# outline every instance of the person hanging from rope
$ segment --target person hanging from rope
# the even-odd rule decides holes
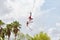
[[[30,29],[32,28],[28,27],[30,23],[34,22],[31,20],[33,20],[32,16],[33,8],[34,10],[35,1],[37,0],[34,0],[32,10],[30,10],[30,16],[28,17],[28,21],[26,22],[26,26]]]
[[[29,15],[28,20],[26,24],[28,27],[29,23],[32,23],[33,18],[32,17],[32,13],[30,11],[30,17]]]

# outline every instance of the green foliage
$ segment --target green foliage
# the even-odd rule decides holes
[[[32,36],[31,36],[27,34],[26,33],[26,38],[27,40],[31,40],[32,38]]]
[[[10,24],[6,24],[6,26],[7,27],[3,28],[1,26],[4,25],[4,21],[3,23],[1,19],[0,22],[0,36],[0,40],[5,40],[5,36],[8,36],[8,40],[9,40],[10,36],[11,36],[11,32],[14,33],[15,39],[16,40],[17,37],[17,40],[50,40],[50,38],[47,33],[41,32],[38,34],[37,34],[33,37],[27,34],[26,35],[20,32],[21,25],[18,21],[14,21]]]
[[[0,26],[4,24],[4,23],[1,19],[0,22]]]
[[[19,31],[18,35],[17,40],[31,40],[32,37],[30,35],[21,33]]]
[[[24,40],[25,39],[25,35],[22,33],[18,32],[18,35],[17,40]]]
[[[5,28],[1,28],[1,32],[0,37],[4,40],[5,38],[6,31]]]
[[[20,26],[22,25],[17,21],[13,21],[13,23],[11,23],[14,28],[16,28],[20,27],[21,28]]]
[[[7,24],[6,27],[7,29],[12,30],[12,25],[11,24]]]
[[[31,40],[50,40],[50,38],[46,33],[40,32],[40,34],[36,34]]]

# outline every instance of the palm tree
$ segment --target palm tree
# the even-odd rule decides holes
[[[10,39],[10,37],[12,29],[12,25],[11,24],[7,24],[6,27],[7,28],[6,31],[6,35],[8,36],[8,40]]]
[[[0,22],[0,29],[3,24],[4,26],[4,23],[1,19]]]
[[[1,35],[2,27],[1,26],[4,25],[4,21],[3,23],[1,19],[0,21],[0,33]]]
[[[0,21],[0,37],[1,37],[3,29],[1,26],[5,24],[4,23],[1,19]]]
[[[6,28],[2,28],[1,35],[2,39],[4,40],[6,32]]]
[[[14,21],[12,24],[13,28],[13,32],[15,35],[15,40],[16,40],[16,37],[19,30],[19,28],[22,28],[20,26],[22,25],[18,23],[20,22],[16,21]]]

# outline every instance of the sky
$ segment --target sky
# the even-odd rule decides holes
[[[26,34],[27,33],[31,35],[34,35],[42,31],[48,33],[49,35],[50,37],[51,35],[51,40],[58,40],[60,37],[60,30],[59,32],[60,28],[60,10],[59,12],[60,8],[60,4],[59,6],[60,2],[60,0],[0,0],[0,19],[4,21],[6,24],[9,23],[10,23],[16,20],[20,22],[22,24],[21,28],[22,26],[21,31],[22,32]],[[33,23],[29,24],[29,27],[32,28],[32,31],[27,28],[26,26],[26,22],[28,19],[28,18],[30,11],[32,11]],[[34,9],[33,6],[33,4],[34,5]],[[33,11],[32,9],[33,8]]]

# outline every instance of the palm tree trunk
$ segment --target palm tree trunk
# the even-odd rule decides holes
[[[10,40],[10,37],[8,37],[8,40]]]
[[[4,40],[5,36],[3,32],[3,40]]]
[[[15,36],[15,40],[16,40],[16,34]]]
[[[4,40],[4,38],[2,39]]]
[[[0,28],[1,30],[1,26],[0,24]]]
[[[15,40],[16,40],[16,36],[15,35]]]

